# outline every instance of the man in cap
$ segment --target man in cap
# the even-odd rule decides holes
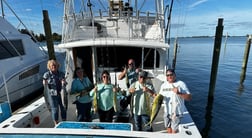
[[[135,129],[138,131],[152,131],[152,127],[150,125],[146,125],[150,120],[150,96],[151,96],[155,95],[155,91],[153,85],[146,83],[146,79],[148,75],[148,72],[144,71],[140,71],[138,77],[138,81],[137,81],[131,85],[129,91],[132,95],[133,101],[133,107],[132,107],[135,125]],[[144,125],[144,128],[141,127]]]
[[[164,107],[164,124],[167,129],[167,132],[170,133],[177,133],[178,131],[178,127],[180,123],[181,117],[183,116],[184,108],[184,100],[191,100],[191,95],[189,91],[189,90],[184,82],[176,79],[176,75],[174,69],[168,69],[166,72],[166,81],[161,86],[160,90],[160,94],[164,96],[164,100],[163,101],[165,106]]]

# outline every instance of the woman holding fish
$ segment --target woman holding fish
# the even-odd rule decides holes
[[[139,72],[138,81],[137,81],[130,86],[129,92],[132,94],[133,98],[133,112],[134,116],[135,128],[137,131],[143,131],[141,130],[148,131],[152,131],[152,128],[150,124],[149,125],[150,117],[150,96],[154,96],[155,94],[153,85],[146,83],[146,79],[148,74],[144,71],[140,71],[142,72]],[[144,129],[141,127],[144,126]]]
[[[51,112],[53,121],[54,121],[54,124],[57,125],[59,121],[59,110],[60,108],[61,117],[62,121],[66,121],[67,114],[66,112],[66,108],[63,103],[64,101],[61,96],[61,92],[63,88],[63,84],[64,86],[66,83],[65,78],[65,74],[61,71],[58,70],[60,65],[56,60],[49,60],[47,64],[48,71],[44,73],[43,77],[44,93],[45,100],[48,107]]]
[[[115,94],[117,94],[118,88],[117,88],[113,85],[110,82],[110,76],[108,71],[104,70],[102,73],[101,78],[102,76],[102,83],[96,85],[94,89],[91,91],[91,95],[94,97],[94,102],[95,104],[93,105],[96,112],[97,109],[98,113],[100,122],[112,122],[113,120],[113,116],[115,112],[114,107],[116,102],[114,102],[116,97]]]
[[[176,75],[174,70],[172,69],[168,69],[166,72],[166,77],[167,81],[166,81],[161,85],[160,92],[159,94],[163,95],[164,98],[163,99],[165,105],[164,108],[164,124],[167,129],[167,132],[170,133],[177,133],[181,118],[183,116],[184,108],[184,100],[191,100],[191,95],[189,91],[189,90],[184,82],[176,79]]]
[[[89,92],[93,89],[93,85],[87,76],[82,68],[78,67],[77,67],[74,72],[73,79],[74,77],[71,87],[71,95],[76,95],[76,101],[73,103],[76,104],[77,112],[77,121],[82,122],[91,122],[92,120],[91,113],[90,115],[92,105],[92,101],[93,99],[89,94]]]

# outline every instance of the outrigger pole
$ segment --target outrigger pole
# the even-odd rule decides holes
[[[171,40],[170,36],[170,32],[171,20],[171,15],[173,4],[173,0],[171,1],[171,5],[169,9],[169,4],[166,8],[168,7],[169,11],[167,18],[167,25],[165,29],[165,42],[167,37],[168,40],[167,42],[169,46],[170,44],[170,38]],[[167,49],[167,58],[166,65],[168,69],[169,63],[169,49]],[[167,36],[168,33],[168,38]]]

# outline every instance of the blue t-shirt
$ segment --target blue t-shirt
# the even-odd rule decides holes
[[[75,94],[79,93],[84,90],[88,90],[94,86],[92,84],[88,77],[84,77],[83,80],[78,79],[80,78],[75,78],[72,83],[71,88],[71,93],[69,94]],[[88,103],[92,101],[92,97],[90,97],[89,93],[88,95],[84,95],[80,97],[79,97],[78,101],[81,103]]]

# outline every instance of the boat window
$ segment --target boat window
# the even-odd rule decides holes
[[[3,40],[1,41],[0,42],[0,59],[5,59],[15,57],[20,55],[18,54],[23,55],[25,54],[23,45],[21,40],[12,40],[6,41],[8,40]]]
[[[97,55],[98,63],[98,67],[102,67],[106,68],[109,67],[113,67],[117,69],[121,69],[122,68],[127,64],[128,60],[128,59],[132,58],[135,59],[136,65],[136,67],[141,67],[142,55],[142,48],[138,47],[125,47],[119,46],[117,47],[103,47],[97,48]],[[144,69],[153,69],[154,67],[154,62],[155,58],[154,57],[155,53],[155,49],[151,48],[145,48],[144,51]],[[160,67],[159,66],[159,64],[160,56],[158,52],[156,54],[156,68]]]
[[[19,80],[21,80],[28,77],[38,73],[39,71],[39,65],[35,67],[26,71],[19,76]]]

